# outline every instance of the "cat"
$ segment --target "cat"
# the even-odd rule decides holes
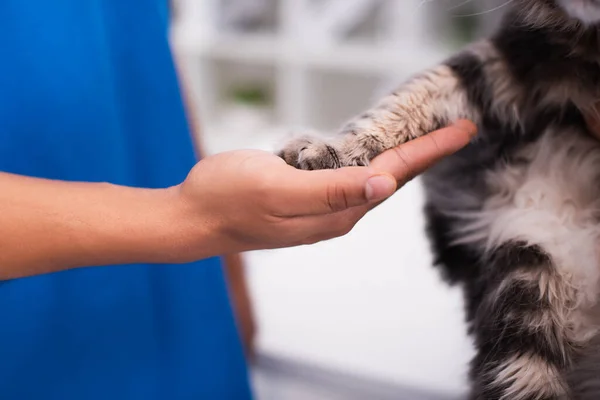
[[[427,229],[436,262],[448,282],[463,287],[469,335],[473,336],[476,354],[470,365],[470,400],[501,400],[600,399],[600,212],[600,143],[587,129],[584,116],[600,98],[600,0],[513,0],[498,30],[487,38],[474,42],[435,67],[415,75],[365,113],[347,123],[333,140],[310,135],[290,140],[277,154],[293,167],[310,170],[367,164],[381,152],[464,118],[478,124],[478,134],[466,148],[440,162],[422,175],[426,198]]]

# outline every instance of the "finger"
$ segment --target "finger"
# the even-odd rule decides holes
[[[289,229],[298,233],[299,244],[313,244],[322,241],[344,236],[350,232],[360,220],[370,210],[370,205],[362,205],[331,214],[305,216],[288,220],[290,227]]]
[[[283,173],[277,175],[278,195],[278,212],[281,216],[290,217],[329,214],[349,209],[358,206],[381,200],[393,194],[396,190],[396,180],[388,174],[377,173],[373,169],[364,167],[349,167],[332,170],[304,171],[289,167]]]
[[[381,154],[372,161],[370,166],[377,170],[391,175],[402,185],[421,173],[441,159],[459,150],[468,144],[475,135],[477,129],[473,122],[462,120],[449,127],[438,130],[408,142]]]

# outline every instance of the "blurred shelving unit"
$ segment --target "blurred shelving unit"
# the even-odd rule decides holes
[[[174,14],[171,39],[191,85],[206,138],[218,137],[222,134],[235,135],[239,145],[256,143],[257,135],[303,129],[334,130],[349,118],[371,104],[375,95],[389,88],[390,82],[406,78],[413,73],[438,61],[481,29],[471,18],[453,16],[445,11],[452,7],[452,0],[176,0],[174,4]],[[474,13],[487,7],[486,1],[472,1],[456,0],[462,13]]]

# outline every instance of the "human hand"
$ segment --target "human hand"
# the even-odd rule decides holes
[[[462,121],[453,126],[429,134],[388,151],[376,158],[369,167],[349,167],[332,170],[304,171],[289,166],[280,157],[261,151],[232,151],[205,158],[195,166],[184,183],[178,187],[183,220],[187,228],[182,238],[185,247],[180,254],[184,259],[195,259],[208,251],[215,255],[259,249],[269,249],[309,244],[344,235],[374,206],[390,196],[401,186],[440,159],[467,145],[476,130],[472,123]]]
[[[442,158],[448,156],[464,147],[477,133],[477,128],[475,124],[467,120],[459,120],[453,126],[442,129],[410,141],[385,152],[371,161],[370,167],[380,171],[384,171],[395,177],[400,188],[412,179],[426,170]]]

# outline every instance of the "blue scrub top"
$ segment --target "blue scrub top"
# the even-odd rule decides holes
[[[196,161],[167,39],[168,8],[165,0],[1,0],[0,5],[0,171],[67,180],[106,181],[130,186],[163,187],[180,183]],[[87,268],[23,279],[0,282],[0,399],[5,400],[108,400],[249,399],[250,393],[245,363],[228,298],[219,258],[186,265],[143,265]]]

